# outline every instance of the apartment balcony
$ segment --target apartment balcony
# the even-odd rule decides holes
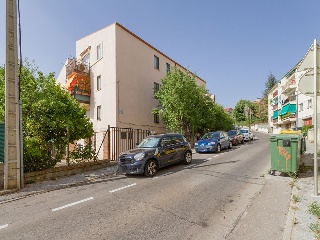
[[[286,84],[285,83],[282,87],[282,94],[284,94],[288,95],[293,93],[293,91],[294,93],[297,87],[297,83],[295,79],[291,79],[287,81]]]
[[[66,67],[66,72],[67,82],[65,86],[70,94],[81,103],[86,104],[90,104],[90,95],[91,91],[90,82],[90,75],[88,66],[87,66],[83,63],[75,59],[70,59],[70,60]]]
[[[295,104],[297,100],[297,96],[295,95],[293,95],[288,97],[284,100],[282,100],[281,104],[284,105],[289,104],[287,103]]]
[[[282,107],[282,108],[279,115],[280,115],[280,119],[281,123],[285,123],[296,122],[296,104],[292,104],[290,103],[286,105]]]

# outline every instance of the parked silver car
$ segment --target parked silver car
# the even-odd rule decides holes
[[[250,132],[249,128],[241,128],[240,131],[243,135],[244,136],[244,140],[246,141],[250,141],[253,140],[253,135],[251,131]]]

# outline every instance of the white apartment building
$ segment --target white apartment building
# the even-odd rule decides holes
[[[297,72],[298,64],[288,72],[269,92],[268,97],[269,102],[268,107],[269,125],[272,133],[278,133],[282,130],[289,129],[299,129],[303,126],[308,125],[313,125],[312,119],[314,112],[312,106],[313,98],[305,95],[300,92],[298,87],[302,72]]]
[[[157,49],[118,23],[117,22],[86,36],[76,41],[76,58],[67,60],[57,79],[60,84],[68,89],[73,96],[86,107],[88,116],[92,122],[95,133],[95,140],[96,148],[100,149],[98,159],[104,159],[110,157],[113,153],[117,154],[120,151],[128,147],[128,141],[131,147],[135,146],[136,142],[140,140],[139,132],[160,133],[166,132],[166,128],[157,115],[152,115],[152,109],[157,107],[158,103],[154,96],[154,91],[158,89],[162,80],[171,67],[185,68]],[[111,126],[121,133],[115,137],[119,143],[113,144],[111,141],[112,136],[108,135]],[[205,86],[206,82],[200,78],[196,77],[197,84]],[[110,141],[105,141],[107,135]],[[133,136],[138,131],[137,137]]]

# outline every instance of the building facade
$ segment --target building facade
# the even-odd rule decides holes
[[[158,50],[118,23],[115,23],[106,27],[80,39],[76,43],[76,58],[67,60],[58,77],[57,81],[63,86],[81,103],[86,107],[88,116],[92,122],[96,137],[95,142],[101,149],[98,156],[101,159],[106,157],[107,147],[110,152],[110,143],[102,143],[109,128],[111,127],[131,129],[146,131],[153,133],[166,133],[166,128],[157,115],[152,114],[152,109],[158,106],[158,102],[154,97],[154,93],[160,86],[161,80],[172,67],[185,68]],[[206,82],[200,78],[196,77],[197,84],[205,86]],[[122,134],[121,138],[131,138],[130,130],[127,135]]]
[[[300,79],[303,73],[297,71],[299,63],[288,72],[269,92],[268,97],[268,113],[269,125],[272,133],[278,133],[282,130],[289,129],[300,129],[306,125],[313,125],[312,121],[313,115],[313,110],[312,106],[313,98],[305,95],[300,92],[298,87]]]

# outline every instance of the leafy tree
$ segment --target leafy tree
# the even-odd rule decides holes
[[[265,84],[265,88],[266,88],[263,92],[263,99],[267,99],[268,95],[268,93],[272,88],[274,86],[277,84],[277,81],[275,77],[271,72],[270,75],[269,74],[268,79]]]
[[[268,122],[268,103],[267,99],[261,99],[259,102],[253,103],[254,112],[253,115],[253,120],[251,121],[258,123],[264,123]]]
[[[246,108],[250,109],[251,111],[251,115],[254,111],[254,107],[252,103],[248,100],[244,100],[242,99],[240,100],[239,100],[235,107],[233,111],[233,115],[237,123],[241,123],[240,122],[249,120],[249,116]]]
[[[41,170],[49,168],[53,166],[60,161],[65,153],[66,145],[79,139],[92,137],[93,133],[93,129],[92,124],[86,116],[86,110],[66,91],[62,89],[56,82],[53,73],[45,75],[35,67],[33,63],[25,61],[20,79],[22,107],[23,141],[23,148],[24,168],[25,172]],[[5,80],[4,71],[4,65],[0,69],[0,120],[4,121],[4,84]]]
[[[201,133],[207,130],[216,129],[227,128],[227,126],[231,121],[230,128],[232,127],[232,121],[223,110],[223,108],[214,103],[204,86],[199,86],[196,84],[194,75],[187,71],[185,72],[177,68],[172,68],[162,80],[162,84],[160,90],[155,93],[155,97],[159,102],[161,108],[153,109],[153,113],[158,113],[168,129],[172,131],[181,132],[188,136],[193,136],[197,133]],[[223,119],[227,119],[229,121],[224,121]]]

